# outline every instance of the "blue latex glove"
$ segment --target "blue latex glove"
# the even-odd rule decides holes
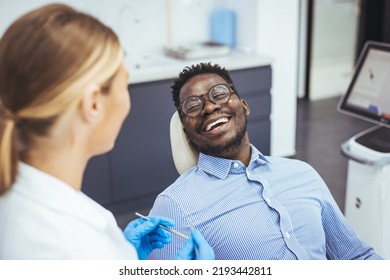
[[[175,258],[177,260],[215,260],[215,255],[213,250],[206,240],[204,238],[201,233],[197,229],[193,229],[190,238],[186,241],[184,245],[177,254]]]
[[[170,219],[156,216],[148,216],[149,220],[142,218],[137,219],[132,221],[128,224],[124,230],[124,234],[126,238],[136,249],[140,260],[146,259],[147,257],[154,249],[163,247],[167,244],[171,242],[171,233],[157,226],[161,224],[168,227],[174,226],[174,222]]]

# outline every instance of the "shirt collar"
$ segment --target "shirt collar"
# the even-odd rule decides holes
[[[226,179],[230,171],[231,167],[234,162],[239,162],[236,160],[234,160],[217,157],[212,156],[201,153],[200,152],[198,162],[198,167],[204,171],[220,179]],[[259,165],[270,164],[267,158],[252,145],[251,146],[251,157],[249,165],[255,164]]]

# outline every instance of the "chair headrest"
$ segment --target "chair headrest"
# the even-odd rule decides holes
[[[198,157],[199,155],[197,151],[191,146],[183,129],[183,126],[177,111],[173,115],[170,122],[170,137],[172,154],[175,166],[177,170],[180,175],[189,169],[197,164]]]

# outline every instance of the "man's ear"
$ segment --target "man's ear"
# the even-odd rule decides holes
[[[243,106],[245,112],[247,116],[250,114],[250,109],[248,103],[243,99],[241,99],[241,102]]]
[[[104,97],[101,90],[101,87],[95,84],[92,84],[87,87],[85,91],[82,99],[80,103],[80,111],[82,119],[86,122],[90,123],[94,123],[101,119],[103,115],[104,111]]]

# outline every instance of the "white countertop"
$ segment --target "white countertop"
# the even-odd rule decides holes
[[[195,60],[185,60],[170,58],[160,54],[135,56],[134,61],[130,55],[125,58],[125,65],[129,73],[129,83],[131,84],[176,78],[181,71],[187,66],[201,62],[211,62],[212,64],[216,63],[230,71],[235,70],[270,65],[272,61],[271,57],[259,54],[247,53],[237,51],[233,51],[231,54],[223,57],[207,58]]]

